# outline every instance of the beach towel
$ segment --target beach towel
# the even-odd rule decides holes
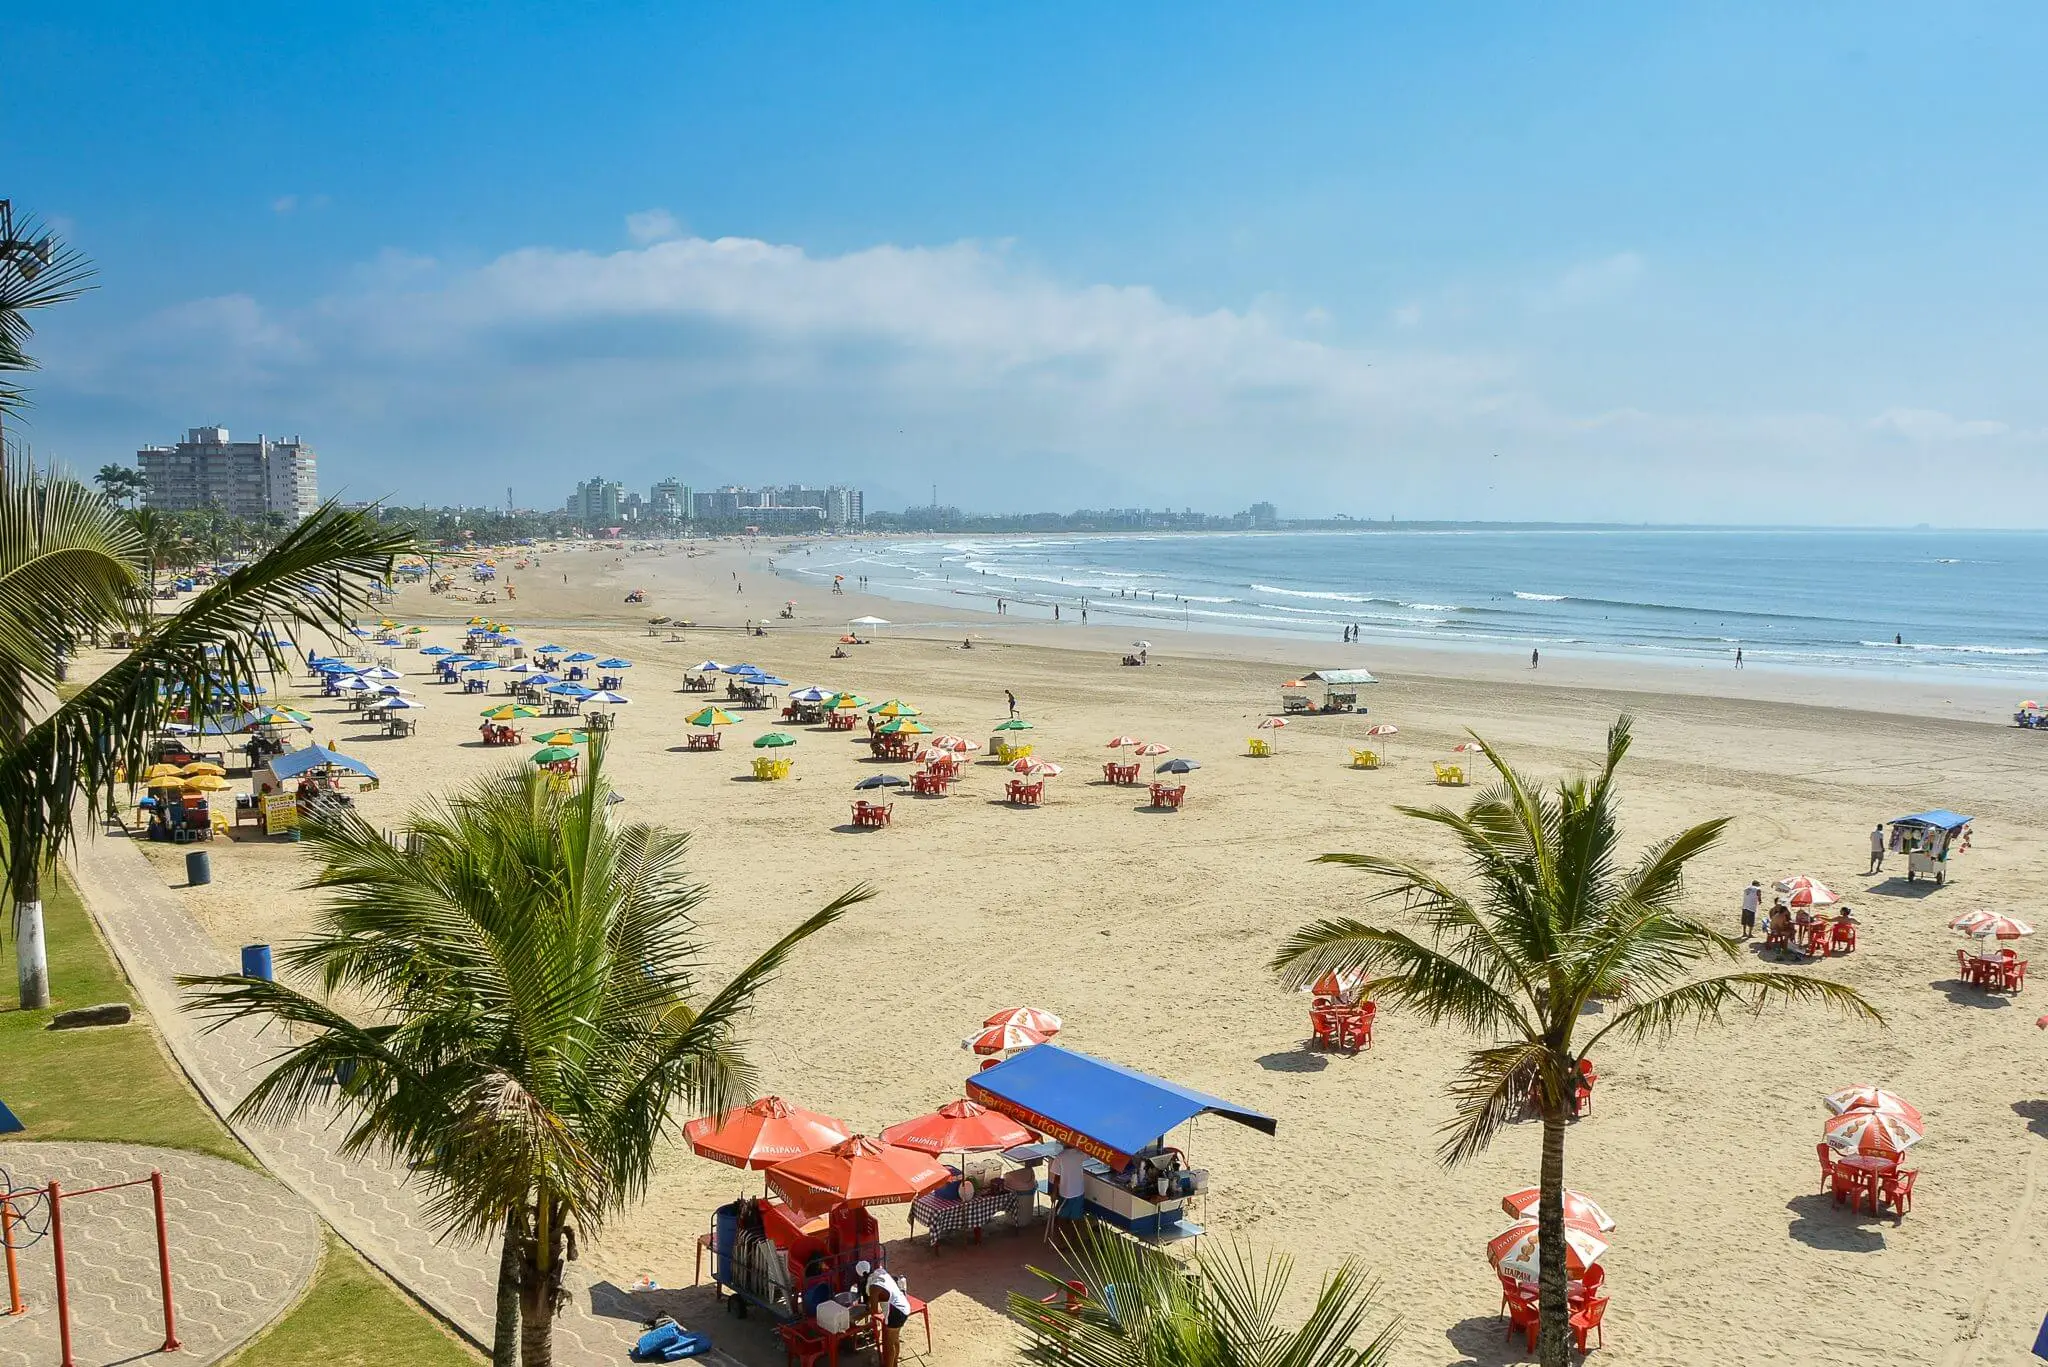
[[[632,1354],[633,1361],[663,1363],[681,1361],[706,1354],[713,1348],[707,1335],[684,1330],[675,1320],[664,1317],[638,1339]]]

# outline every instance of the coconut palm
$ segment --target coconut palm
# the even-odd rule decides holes
[[[679,1122],[678,1109],[719,1110],[752,1094],[753,1074],[734,1032],[739,1018],[796,946],[871,894],[857,887],[812,915],[706,998],[700,975],[704,949],[691,915],[703,892],[684,875],[685,835],[610,818],[601,738],[594,738],[586,776],[566,794],[536,770],[494,775],[410,817],[401,849],[351,811],[309,829],[321,870],[311,885],[332,894],[314,938],[284,950],[281,965],[309,989],[238,976],[188,979],[194,1009],[220,1023],[249,1017],[287,1023],[296,1042],[235,1110],[267,1124],[327,1103],[324,1082],[341,1077],[336,1100],[348,1116],[344,1152],[408,1163],[427,1188],[426,1215],[446,1237],[475,1241],[502,1236],[496,1363],[510,1367],[514,1326],[523,1364],[549,1364],[553,1318],[566,1299],[562,1271],[577,1245],[645,1191],[657,1149]],[[329,999],[339,991],[366,1003],[359,1017]]]
[[[1241,1246],[1199,1251],[1186,1263],[1105,1227],[1090,1224],[1065,1239],[1062,1251],[1085,1292],[1074,1295],[1063,1273],[1031,1269],[1053,1292],[1047,1299],[1011,1292],[1008,1311],[1024,1330],[1026,1360],[1069,1367],[1377,1367],[1389,1361],[1398,1325],[1390,1322],[1362,1346],[1355,1343],[1374,1307],[1373,1289],[1356,1263],[1348,1260],[1324,1280],[1301,1328],[1288,1330],[1273,1323],[1293,1268],[1285,1256],[1257,1260]]]
[[[60,241],[31,215],[17,215],[9,201],[0,199],[0,429],[12,412],[26,403],[26,393],[12,377],[36,369],[37,363],[25,348],[33,333],[32,312],[76,298],[87,289],[94,269],[81,253]],[[0,439],[0,448],[11,448],[11,444]]]
[[[6,834],[3,858],[12,896],[21,1006],[29,1010],[49,1004],[39,884],[45,868],[72,839],[75,807],[112,802],[119,775],[142,770],[146,746],[176,705],[186,706],[194,723],[233,709],[236,689],[274,673],[284,662],[266,633],[341,631],[408,543],[359,513],[325,505],[268,553],[210,586],[174,615],[153,618],[140,594],[147,555],[130,515],[76,481],[16,466],[0,478],[0,827]],[[126,628],[140,644],[96,679],[62,699],[55,690],[71,657],[112,630]]]
[[[1274,957],[1273,967],[1289,985],[1306,986],[1328,970],[1366,974],[1378,996],[1416,1011],[1427,1024],[1455,1023],[1482,1040],[1450,1087],[1457,1106],[1439,1153],[1448,1166],[1477,1155],[1528,1104],[1542,1117],[1539,1220],[1541,1360],[1545,1367],[1564,1367],[1569,1342],[1562,1196],[1565,1185],[1565,1138],[1581,1061],[1603,1043],[1664,1039],[1678,1029],[1720,1022],[1731,1009],[1757,1011],[1775,999],[1818,1002],[1874,1020],[1882,1018],[1855,990],[1826,980],[1780,971],[1744,971],[1696,977],[1701,961],[1732,959],[1740,945],[1681,910],[1684,867],[1718,840],[1726,819],[1709,820],[1659,842],[1626,865],[1617,846],[1617,773],[1631,742],[1626,715],[1609,730],[1604,766],[1596,776],[1565,779],[1548,795],[1515,771],[1492,746],[1479,742],[1498,779],[1461,814],[1444,808],[1397,810],[1451,832],[1477,886],[1468,895],[1417,863],[1373,854],[1328,854],[1320,858],[1389,879],[1374,899],[1402,899],[1420,914],[1422,937],[1348,917],[1324,919],[1298,930]],[[1595,999],[1615,999],[1619,1008],[1587,1017]]]

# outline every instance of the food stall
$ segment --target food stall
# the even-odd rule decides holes
[[[1892,854],[1906,854],[1909,883],[1925,876],[1941,887],[1948,881],[1951,857],[1969,849],[1971,817],[1944,808],[1892,819],[1888,847]]]
[[[1370,672],[1362,669],[1315,670],[1281,686],[1281,710],[1283,714],[1315,713],[1330,714],[1368,711],[1359,705],[1359,687],[1379,682]]]
[[[1203,1114],[1215,1114],[1273,1135],[1278,1125],[1273,1118],[1190,1088],[1052,1044],[1040,1044],[971,1077],[966,1084],[967,1097],[1085,1155],[1084,1213],[1141,1237],[1163,1239],[1189,1237],[1202,1231],[1186,1217],[1189,1203],[1207,1189],[1208,1172],[1188,1167],[1181,1149],[1166,1144],[1167,1133]],[[1012,1151],[1007,1156],[1022,1162],[1044,1155]]]

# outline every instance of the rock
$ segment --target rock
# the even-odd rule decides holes
[[[57,1013],[49,1022],[48,1029],[55,1030],[128,1024],[132,1017],[131,1007],[124,1003],[109,1003]]]

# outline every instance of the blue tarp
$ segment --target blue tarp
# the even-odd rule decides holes
[[[1893,819],[1892,824],[1902,824],[1923,826],[1952,831],[1970,823],[1974,818],[1945,809],[1937,809],[1913,815]]]
[[[968,1097],[1120,1169],[1137,1153],[1201,1113],[1220,1115],[1273,1135],[1278,1125],[1272,1117],[1122,1066],[1045,1043],[973,1076],[965,1083]]]
[[[274,757],[267,766],[279,781],[288,781],[323,765],[338,768],[374,779],[378,777],[372,769],[360,761],[318,745],[312,745]]]

